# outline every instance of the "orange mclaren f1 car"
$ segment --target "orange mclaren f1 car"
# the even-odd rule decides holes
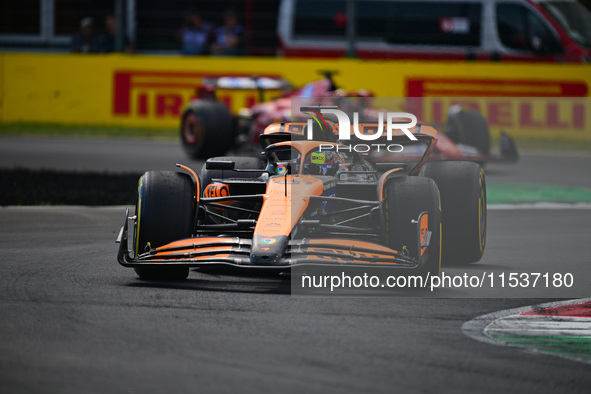
[[[479,261],[484,252],[486,236],[486,186],[484,172],[477,163],[464,161],[428,162],[437,141],[437,130],[425,125],[417,125],[409,130],[417,140],[411,140],[403,133],[394,133],[386,143],[405,148],[411,145],[424,147],[424,154],[397,162],[372,162],[371,156],[356,153],[354,132],[348,141],[339,140],[338,124],[327,121],[326,128],[314,133],[313,140],[303,139],[305,122],[286,122],[269,125],[261,136],[262,157],[219,157],[208,159],[199,175],[189,168],[178,164],[184,172],[146,172],[139,180],[137,203],[134,216],[127,214],[119,236],[118,263],[134,269],[141,279],[174,280],[187,278],[190,267],[221,266],[287,272],[293,267],[311,265],[350,267],[375,267],[390,268],[402,274],[439,275],[441,263],[465,264]],[[376,129],[377,123],[358,125],[363,129]]]

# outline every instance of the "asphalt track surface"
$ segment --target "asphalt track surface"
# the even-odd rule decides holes
[[[555,300],[541,297],[538,292],[523,291],[522,298],[468,298],[458,299],[378,297],[291,297],[289,281],[266,277],[246,277],[194,272],[186,282],[149,283],[137,279],[132,271],[119,266],[115,261],[116,246],[114,240],[122,223],[123,207],[0,207],[0,391],[9,393],[176,392],[416,392],[495,393],[500,392],[587,393],[591,384],[591,366],[555,357],[532,354],[478,342],[463,335],[461,325],[474,317],[495,311]],[[540,263],[570,271],[587,284],[591,210],[519,210],[515,211],[489,211],[487,251],[482,261],[469,270],[498,270],[539,271]],[[590,156],[580,155],[528,155],[515,167],[494,164],[488,167],[488,181],[510,181],[537,182],[589,187]],[[88,150],[106,164],[90,168],[97,171],[110,170],[109,163],[122,164],[118,171],[142,171],[138,163],[126,161],[152,153],[152,168],[157,168],[168,159],[183,159],[180,148],[159,143],[121,143],[105,141]],[[3,137],[0,141],[0,165],[7,168],[5,142],[12,140]],[[86,163],[69,168],[67,154],[61,154],[59,168],[85,170]],[[548,160],[554,160],[552,173],[541,174]],[[56,165],[50,155],[48,161],[35,164],[45,168]],[[106,149],[108,158],[100,158],[99,149]],[[464,272],[459,268],[448,268],[449,273]]]
[[[82,138],[36,137],[2,137],[0,139],[0,168],[47,169],[45,170],[109,172],[117,173],[126,172],[141,172],[151,170],[174,170],[177,162],[188,163],[193,162],[185,156],[178,141],[165,140],[135,139]]]

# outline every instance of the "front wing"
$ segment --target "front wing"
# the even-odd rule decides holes
[[[251,258],[252,239],[236,237],[205,237],[189,238],[172,242],[166,245],[153,249],[134,257],[128,247],[127,212],[125,222],[117,240],[120,244],[118,254],[118,262],[124,267],[135,267],[153,265],[170,265],[194,267],[213,266],[230,266],[257,269],[278,270],[285,270],[292,267],[309,265],[320,266],[369,267],[415,269],[420,265],[418,260],[405,253],[399,252],[375,243],[340,239],[294,239],[288,241],[286,249],[282,258],[272,264],[264,265],[252,263]]]

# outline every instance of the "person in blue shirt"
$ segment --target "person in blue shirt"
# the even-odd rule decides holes
[[[101,52],[101,42],[98,36],[95,34],[94,23],[93,19],[89,17],[86,17],[81,20],[80,31],[72,36],[71,43],[71,53],[97,53]]]
[[[190,12],[187,16],[184,24],[179,33],[180,39],[182,43],[182,54],[189,55],[197,55],[208,54],[213,37],[213,26],[209,23],[204,21],[198,12]]]
[[[212,46],[212,54],[219,55],[237,55],[243,53],[243,26],[239,24],[238,18],[235,12],[231,10],[225,12],[224,20],[224,24],[216,29],[216,33],[215,40]]]
[[[116,47],[116,19],[114,15],[110,14],[105,17],[105,30],[104,34],[100,37],[101,43],[101,52],[106,53],[110,53],[118,51]],[[122,35],[123,42],[121,43],[122,47],[119,51],[124,51],[127,53],[133,53],[134,49],[128,38],[126,34]]]

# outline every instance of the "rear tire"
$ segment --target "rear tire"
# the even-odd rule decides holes
[[[177,240],[190,237],[193,229],[195,211],[194,196],[195,191],[193,182],[189,175],[183,173],[163,171],[151,171],[144,174],[140,179],[138,189],[138,199],[136,205],[136,222],[134,238],[134,251],[135,257],[151,248],[156,248]],[[170,266],[168,267],[158,266],[135,267],[136,272],[140,278],[150,280],[179,280],[186,279],[189,273],[189,267]]]
[[[234,141],[234,122],[231,114],[227,107],[222,103],[214,100],[192,100],[184,112],[182,118],[180,134],[182,146],[188,156],[195,159],[205,159],[211,156],[225,154],[232,145]]]
[[[441,228],[441,216],[438,190],[436,184],[431,179],[416,177],[401,177],[390,180],[386,186],[384,199],[385,221],[388,246],[400,253],[405,246],[411,257],[418,258],[423,262],[418,274],[424,277],[428,274],[432,276],[438,276],[440,272]],[[418,248],[419,241],[417,228],[417,224],[411,222],[417,220],[421,213],[426,211],[429,213],[428,228],[432,231],[430,243],[424,254],[420,256]]]
[[[463,144],[474,147],[483,155],[489,156],[490,152],[490,134],[488,124],[485,118],[479,112],[472,110],[462,110],[451,115],[448,119],[446,126],[445,133],[453,142]]]
[[[443,263],[461,265],[473,263],[480,260],[484,252],[486,241],[486,183],[484,171],[478,164],[470,162],[450,161],[428,163],[421,170],[420,175],[434,180],[441,192],[443,232]]]

